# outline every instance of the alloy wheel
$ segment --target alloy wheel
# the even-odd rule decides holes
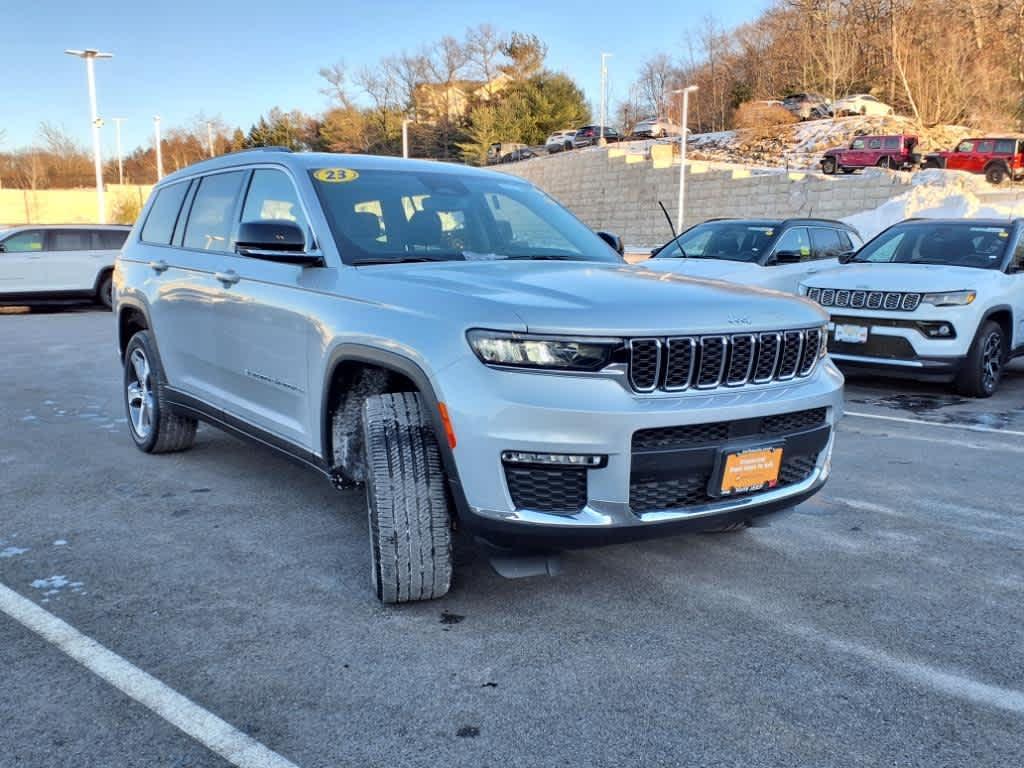
[[[133,430],[139,439],[145,440],[149,435],[153,427],[154,400],[151,384],[151,367],[142,349],[136,348],[131,353],[129,360],[134,380],[127,384],[126,391],[129,416],[131,420]]]
[[[1001,332],[994,332],[985,338],[982,355],[982,383],[986,392],[992,392],[997,386],[1001,373],[1003,361]]]

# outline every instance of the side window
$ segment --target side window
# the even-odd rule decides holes
[[[840,252],[844,250],[839,231],[834,229],[816,228],[810,230],[813,249],[813,257],[816,259],[822,259],[837,258]]]
[[[854,150],[863,150],[865,146],[865,143],[864,139],[857,138],[859,139],[854,139],[852,143],[850,148]]]
[[[869,140],[868,148],[872,150],[876,150],[881,149],[882,145],[881,139],[877,138],[873,138]]]
[[[1010,272],[1020,273],[1024,272],[1024,237],[1022,237],[1015,250],[1014,256],[1010,264]]]
[[[140,235],[142,241],[162,245],[167,245],[171,242],[171,238],[184,199],[189,187],[189,182],[181,182],[164,187],[156,192],[156,197],[150,209]]]
[[[243,209],[242,221],[279,220],[294,222],[306,232],[308,225],[292,181],[287,174],[282,171],[270,169],[256,169],[253,174]]]
[[[776,246],[775,253],[778,254],[782,252],[797,254],[800,262],[812,260],[812,252],[807,231],[804,227],[796,227],[785,232],[780,238]]]
[[[122,248],[128,234],[128,231],[112,230],[98,230],[93,232],[93,236],[94,248],[101,250],[118,250]]]
[[[79,251],[92,249],[92,241],[91,232],[84,230],[51,230],[50,237],[49,250],[56,251]]]
[[[233,217],[246,173],[242,170],[223,173],[213,174],[202,178],[194,199],[184,232],[183,247],[193,249],[224,252],[231,249],[231,239],[234,223]]]
[[[896,151],[900,150],[901,146],[901,141],[900,137],[894,137],[888,137],[884,139],[884,149]]]
[[[994,141],[989,140],[979,142],[977,149],[977,152],[982,153],[992,153],[994,149]]]
[[[956,152],[961,153],[971,153],[974,149],[974,142],[969,140],[960,143],[957,147]]]
[[[1002,154],[1014,154],[1014,140],[999,140],[995,142],[995,152]]]
[[[3,251],[9,253],[42,252],[44,245],[44,232],[39,230],[29,230],[12,235],[2,241]]]

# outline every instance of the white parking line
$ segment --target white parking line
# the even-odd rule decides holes
[[[846,411],[844,415],[854,417],[895,422],[901,423],[939,427],[1000,435],[1024,437],[1024,431],[1019,431],[972,425],[966,425],[936,422],[928,420],[863,413],[850,411]]]
[[[34,632],[107,682],[231,763],[239,768],[298,768],[295,764],[261,744],[111,651],[8,587],[0,583],[0,611]]]

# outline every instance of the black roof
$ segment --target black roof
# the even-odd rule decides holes
[[[803,226],[825,225],[850,231],[859,234],[854,227],[839,220],[809,217],[780,219],[758,218],[717,217],[708,219],[703,222],[730,221],[759,225],[778,227]]]

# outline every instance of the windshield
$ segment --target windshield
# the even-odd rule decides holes
[[[310,173],[343,260],[350,264],[398,263],[412,261],[455,261],[521,259],[551,259],[602,262],[621,262],[621,258],[605,242],[551,198],[530,185],[517,181],[435,171],[319,169]]]
[[[723,221],[704,223],[691,228],[657,254],[656,258],[678,258],[683,257],[713,259],[752,263],[761,262],[775,241],[780,228],[772,224]]]
[[[941,222],[943,223],[898,225],[883,232],[861,249],[853,260],[857,262],[880,263],[935,264],[990,269],[999,269],[1002,263],[1010,237],[1010,227],[973,224],[969,222]]]

